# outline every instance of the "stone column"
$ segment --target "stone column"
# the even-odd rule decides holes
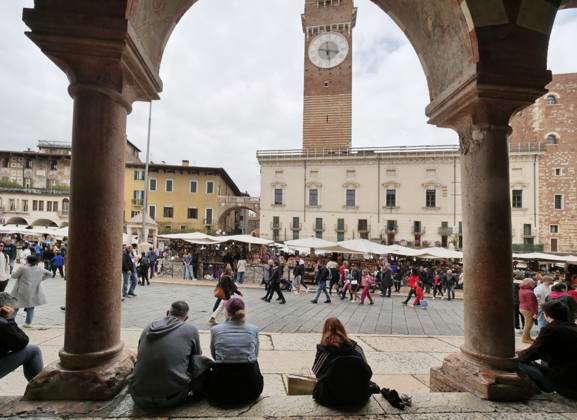
[[[431,390],[435,392],[467,391],[487,399],[499,401],[516,401],[530,399],[535,394],[531,382],[525,377],[517,373],[513,316],[511,222],[508,143],[506,138],[511,131],[507,121],[515,110],[530,103],[534,96],[521,102],[517,96],[514,101],[506,97],[483,99],[477,93],[468,97],[467,106],[455,107],[454,113],[444,120],[443,125],[454,129],[459,133],[461,153],[461,186],[463,217],[464,257],[464,327],[465,339],[460,353],[448,355],[440,368],[431,369]]]
[[[126,120],[131,107],[124,90],[122,69],[120,65],[84,62],[73,69],[69,91],[74,100],[72,139],[70,225],[69,232],[69,250],[67,260],[66,315],[64,348],[60,352],[60,362],[49,366],[29,384],[24,398],[48,400],[109,400],[122,389],[134,364],[134,354],[125,351],[120,335],[121,319],[121,267],[125,168]]]

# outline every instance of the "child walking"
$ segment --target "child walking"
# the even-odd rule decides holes
[[[372,277],[367,270],[363,270],[363,274],[361,282],[362,286],[361,300],[360,305],[364,304],[365,298],[369,298],[369,304],[372,305],[374,304],[370,291],[371,286],[375,283]]]
[[[414,307],[422,305],[421,304],[421,302],[424,298],[423,282],[419,281],[416,286],[415,289],[415,299],[413,302],[412,306]]]

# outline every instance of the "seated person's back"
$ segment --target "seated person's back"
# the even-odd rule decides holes
[[[372,371],[365,358],[363,351],[357,343],[347,337],[345,328],[337,318],[328,318],[325,323],[321,342],[318,346],[313,369],[318,381],[313,392],[314,400],[321,404],[329,407],[350,406],[359,406],[367,403],[371,394],[370,388],[371,384]]]
[[[542,391],[547,392],[555,391],[568,398],[577,399],[577,361],[575,357],[575,349],[577,349],[577,327],[570,317],[568,308],[561,302],[551,301],[542,306],[548,324],[540,332],[534,343],[528,348],[518,353],[520,364],[520,369],[528,375]],[[541,359],[541,364],[534,362]]]
[[[211,402],[218,405],[236,405],[249,403],[257,399],[263,391],[263,380],[258,363],[259,342],[258,329],[255,325],[245,323],[245,306],[242,299],[234,297],[226,303],[227,322],[211,328],[211,352],[215,363],[209,384],[208,397]]]
[[[185,302],[180,301],[173,303],[165,318],[153,322],[145,328],[139,340],[137,360],[134,371],[129,379],[129,391],[137,405],[145,407],[167,407],[177,405],[187,399],[192,385],[192,378],[193,356],[201,354],[201,350],[198,331],[196,327],[186,323],[189,308]]]

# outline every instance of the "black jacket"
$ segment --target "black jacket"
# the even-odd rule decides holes
[[[134,270],[134,265],[131,256],[127,252],[123,252],[122,259],[122,271],[125,272],[130,272]]]
[[[280,266],[272,266],[274,267],[270,267],[269,275],[269,279],[268,281],[269,285],[281,284],[280,283]]]
[[[0,316],[0,357],[12,352],[21,350],[27,346],[29,342],[28,336],[21,330],[13,319],[6,319]]]
[[[318,380],[312,395],[316,402],[329,407],[350,407],[363,405],[367,403],[371,394],[369,390],[372,371],[366,360],[363,351],[353,340],[350,344],[344,343],[340,346],[330,346],[318,345],[313,370]]]
[[[217,286],[221,287],[224,291],[225,295],[225,300],[226,300],[230,299],[233,294],[237,294],[242,296],[242,294],[238,289],[236,285],[229,276],[223,275],[219,281]]]
[[[316,275],[315,282],[317,285],[322,283],[325,282],[330,279],[330,273],[329,269],[325,266],[321,266],[318,270]]]
[[[298,264],[297,264],[294,269],[293,272],[294,276],[299,276],[297,275],[304,276],[305,268],[304,270],[304,265]]]
[[[393,284],[392,271],[389,269],[387,269],[383,271],[378,272],[380,273],[380,281],[383,287],[391,287]]]
[[[534,343],[529,348],[518,353],[519,360],[522,362],[529,362],[537,360],[542,360],[547,366],[544,370],[545,375],[553,382],[558,393],[568,398],[577,399],[577,360],[575,357],[575,352],[577,348],[577,326],[568,322],[554,321],[543,328],[542,328]]]
[[[8,256],[10,260],[15,260],[16,258],[17,250],[15,245],[13,244],[5,244],[3,252]]]

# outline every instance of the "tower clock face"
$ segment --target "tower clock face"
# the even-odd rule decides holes
[[[335,67],[342,63],[347,58],[349,51],[349,44],[346,38],[341,34],[337,32],[331,32],[319,35],[311,41],[308,52],[310,61],[316,66],[323,69],[327,69]]]

